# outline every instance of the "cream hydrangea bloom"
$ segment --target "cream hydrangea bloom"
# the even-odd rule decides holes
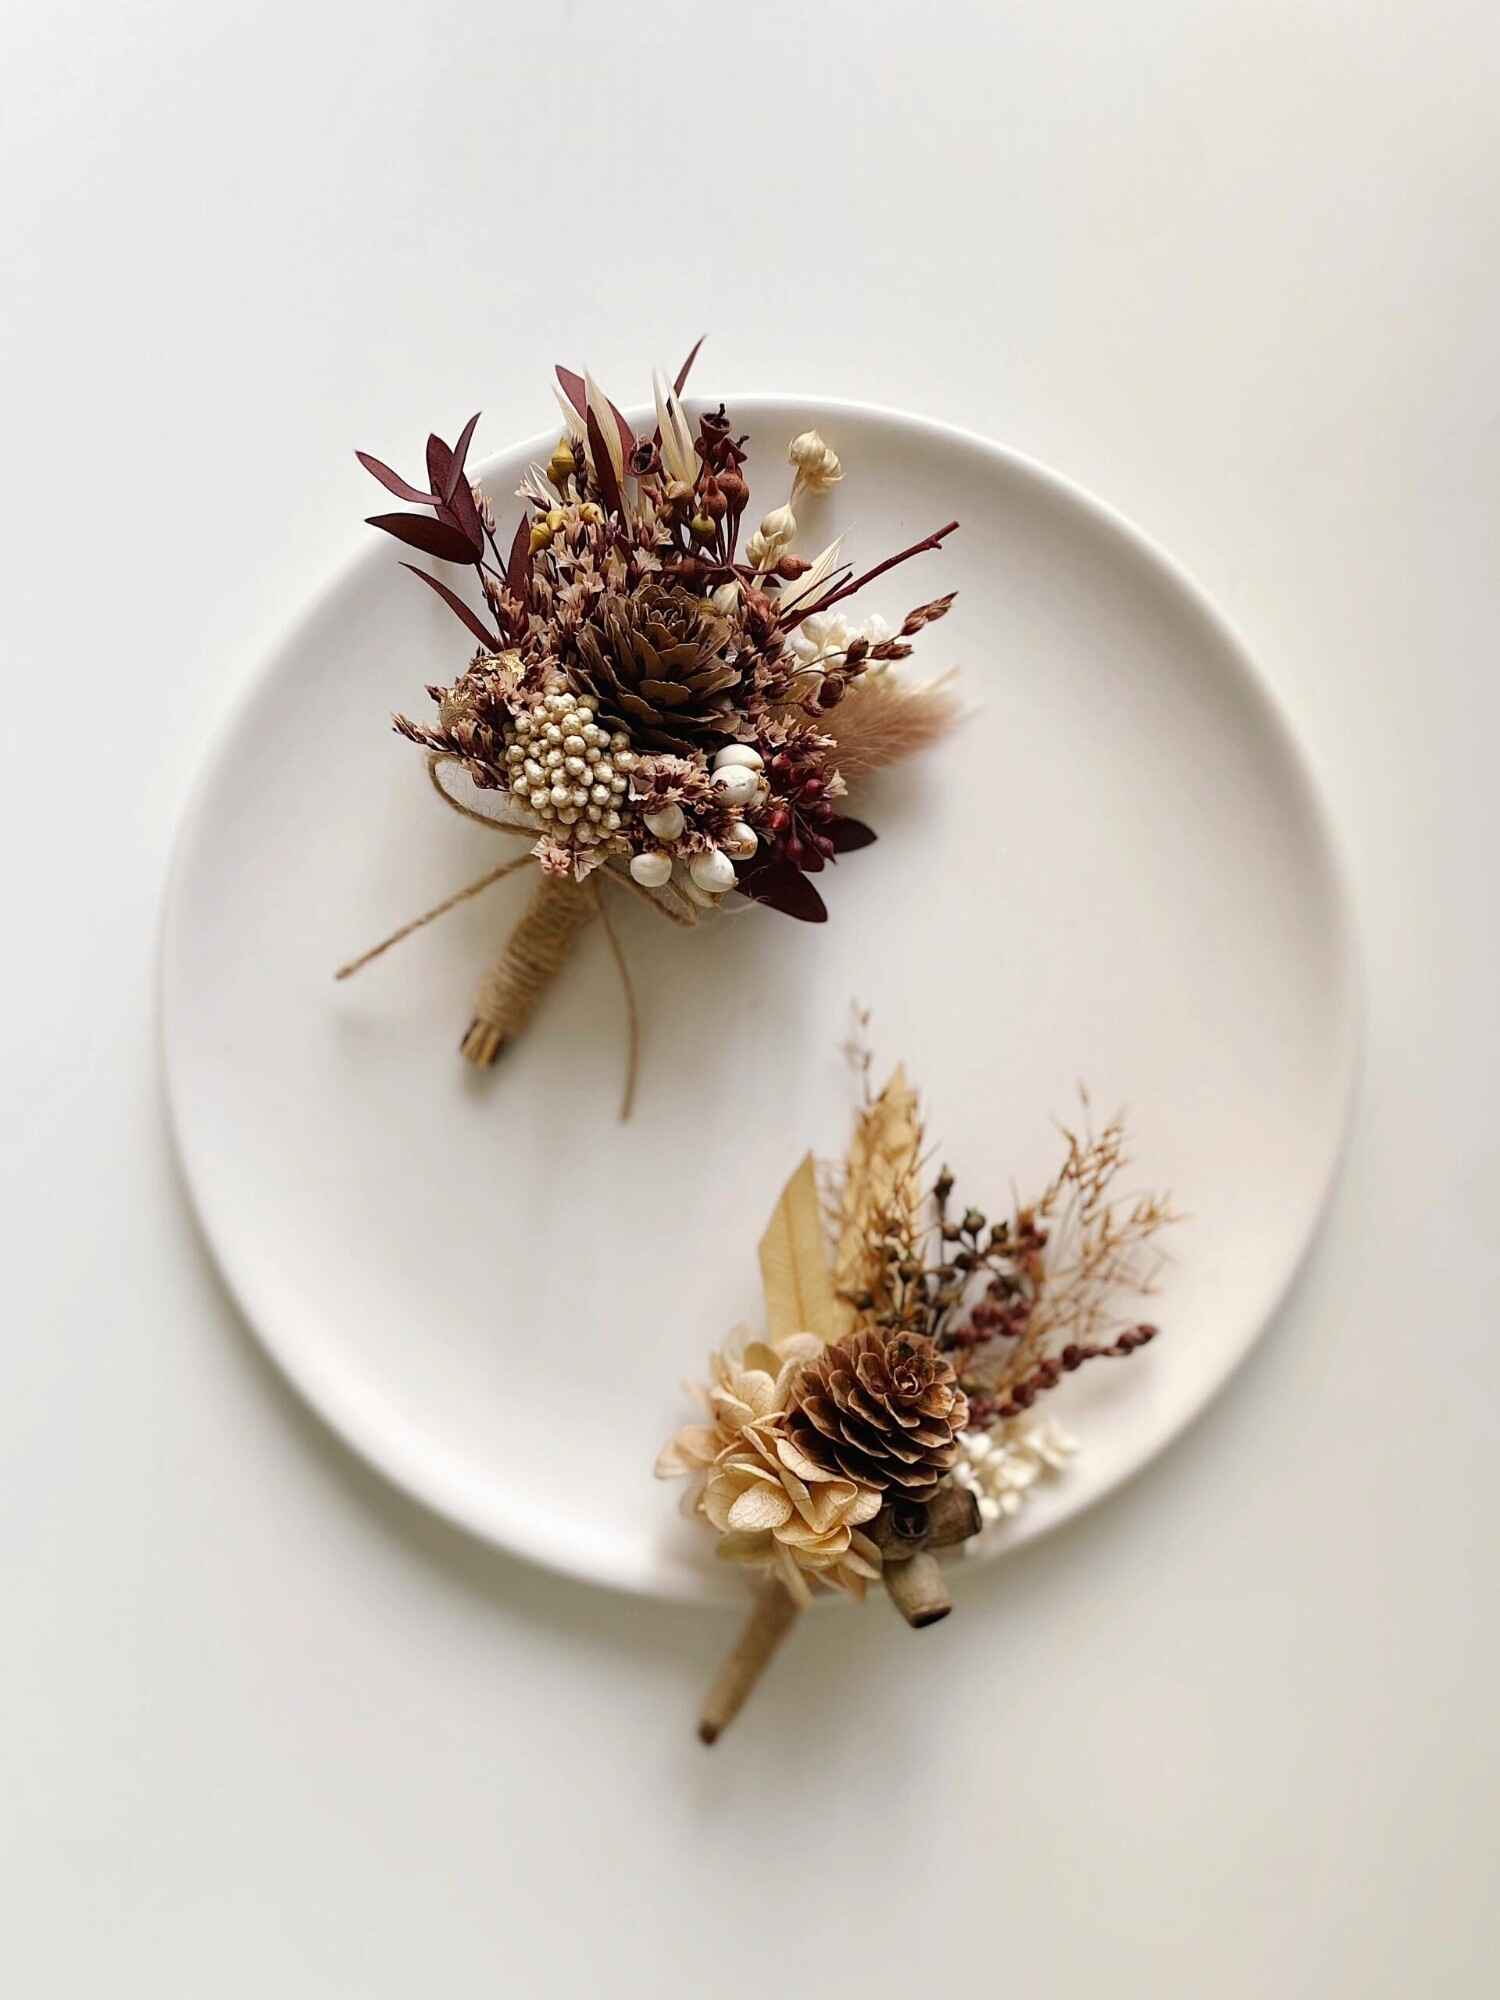
[[[803,1364],[821,1352],[823,1343],[815,1335],[798,1333],[774,1343],[755,1341],[713,1355],[710,1383],[697,1389],[711,1422],[683,1427],[661,1452],[656,1465],[657,1477],[686,1476],[690,1481],[683,1511],[705,1518],[720,1534],[719,1555],[777,1575],[799,1604],[810,1602],[813,1581],[858,1597],[880,1573],[879,1549],[858,1530],[880,1510],[880,1494],[812,1464],[783,1433],[789,1387]]]

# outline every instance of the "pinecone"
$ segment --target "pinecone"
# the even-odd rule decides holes
[[[597,695],[604,715],[620,722],[641,745],[690,754],[693,737],[723,732],[726,704],[716,698],[739,682],[739,670],[721,656],[732,629],[710,604],[680,586],[651,581],[628,596],[610,592],[601,599],[590,622],[578,630],[578,677],[583,690]]]
[[[953,1370],[930,1339],[918,1334],[866,1330],[846,1336],[804,1367],[790,1388],[787,1434],[802,1454],[824,1469],[910,1501],[929,1500],[957,1459],[959,1435],[967,1422],[968,1405]]]

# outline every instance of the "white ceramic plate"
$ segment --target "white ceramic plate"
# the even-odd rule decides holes
[[[202,1223],[249,1322],[313,1407],[394,1481],[481,1536],[575,1574],[643,1592],[701,1598],[737,1588],[649,1472],[660,1441],[689,1413],[677,1385],[758,1301],[755,1243],[784,1178],[804,1149],[842,1150],[853,1094],[840,1049],[854,996],[873,1006],[880,1059],[908,1061],[963,1188],[995,1205],[1046,1176],[1081,1080],[1105,1109],[1128,1103],[1142,1180],[1169,1185],[1190,1212],[1156,1316],[1165,1335],[1129,1365],[1081,1371],[1052,1401],[1085,1450],[990,1547],[1041,1533],[1101,1495],[1159,1450],[1220,1386],[1267,1320],[1305,1248],[1336,1164],[1355,1056],[1355,982],[1346,899],[1321,805],[1286,725],[1233,634],[1183,575],[1119,518],[1056,477],[983,440],[911,418],[849,405],[742,396],[729,406],[749,432],[762,505],[779,500],[787,438],[815,422],[845,459],[845,484],[804,511],[805,546],[846,527],[865,566],[956,515],[962,532],[875,586],[861,605],[889,616],[954,587],[959,604],[919,647],[915,671],[960,665],[975,718],[946,751],[870,785],[857,802],[882,839],[823,878],[832,921],[813,929],[764,911],[686,935],[631,907],[620,920],[645,1003],[645,1062],[635,1122],[615,1122],[623,1040],[615,978],[601,937],[590,937],[523,1041],[487,1076],[456,1054],[474,983],[525,894],[517,881],[488,892],[339,987],[334,965],[491,865],[498,838],[437,808],[419,755],[384,724],[463,663],[465,635],[378,537],[301,620],[250,691],[210,762],[182,833],[165,925],[163,986],[168,1087],[182,1156]],[[484,467],[498,502],[540,448],[535,440]]]

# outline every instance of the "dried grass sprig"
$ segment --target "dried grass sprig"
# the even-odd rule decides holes
[[[887,673],[870,672],[855,683],[825,725],[834,740],[840,771],[851,782],[934,746],[956,726],[962,712],[953,672],[929,683],[912,686]]]

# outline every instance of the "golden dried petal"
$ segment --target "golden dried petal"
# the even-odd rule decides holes
[[[685,1426],[663,1447],[656,1462],[655,1473],[658,1478],[667,1478],[695,1472],[712,1463],[719,1450],[719,1442],[716,1432],[708,1426]]]
[[[734,1532],[758,1532],[778,1528],[791,1517],[793,1510],[791,1499],[782,1487],[758,1482],[741,1494],[729,1511],[728,1526]]]
[[[777,1455],[782,1465],[809,1484],[818,1484],[838,1479],[839,1475],[815,1463],[790,1438],[782,1437],[776,1441]]]
[[[772,1551],[770,1536],[764,1534],[733,1533],[722,1536],[717,1545],[717,1555],[722,1560],[746,1563],[764,1563],[770,1558]]]
[[[836,1523],[826,1531],[816,1531],[794,1514],[787,1522],[774,1530],[774,1538],[784,1545],[803,1551],[814,1551],[831,1556],[841,1554],[849,1547],[850,1529],[842,1523]]]

